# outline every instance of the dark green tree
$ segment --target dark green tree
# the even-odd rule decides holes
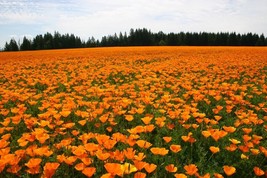
[[[116,32],[114,35],[103,36],[101,40],[97,40],[93,37],[88,38],[86,42],[82,41],[80,37],[76,36],[73,34],[64,34],[62,35],[58,32],[54,32],[54,34],[48,33],[41,35],[37,35],[32,41],[24,37],[20,49],[25,50],[59,49],[68,48],[74,48],[106,46],[156,46],[160,45],[179,46],[183,45],[184,46],[209,46],[254,46],[267,46],[267,39],[263,34],[259,35],[250,33],[245,34],[241,34],[234,32],[229,33],[227,32],[214,33],[202,32],[188,32],[170,33],[166,34],[161,31],[157,33],[153,33],[149,30],[145,28],[139,28],[137,29],[130,29],[129,36],[125,31],[124,34],[120,32],[118,36]],[[19,44],[12,38],[10,42],[5,44],[4,51],[14,51],[19,49]]]
[[[265,38],[263,34],[261,34],[256,43],[257,46],[265,46],[266,45],[265,42]]]
[[[23,40],[23,41],[21,45],[20,46],[20,50],[24,51],[27,50],[32,50],[32,44],[31,40],[27,39],[24,35]]]
[[[56,31],[54,32],[53,41],[53,47],[56,49],[61,49],[63,47],[62,42],[62,37],[60,33]]]
[[[8,44],[7,41],[5,44],[4,51],[19,51],[19,47],[15,39],[13,37]]]
[[[229,34],[229,36],[227,44],[230,46],[237,46],[238,44],[238,40],[237,36],[235,32],[233,32]]]
[[[32,45],[33,49],[38,50],[44,49],[44,40],[42,35],[37,35],[33,40],[33,44]]]
[[[53,37],[52,34],[47,32],[44,36],[44,49],[54,49]]]

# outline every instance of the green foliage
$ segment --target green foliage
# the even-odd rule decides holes
[[[119,35],[115,34],[113,35],[103,36],[100,41],[95,39],[94,37],[89,37],[86,42],[82,41],[79,36],[74,36],[74,34],[63,34],[63,35],[58,32],[54,32],[54,34],[48,33],[42,35],[38,35],[31,40],[24,37],[22,43],[19,47],[14,39],[11,39],[10,43],[6,43],[4,50],[5,51],[32,50],[55,49],[79,48],[88,47],[97,47],[120,46],[185,46],[183,45],[190,46],[266,46],[267,39],[262,33],[261,35],[249,33],[245,34],[241,34],[234,32],[209,33],[207,32],[193,33],[189,32],[171,33],[166,34],[161,31],[157,33],[153,33],[149,30],[145,28],[141,28],[137,29],[131,29],[128,36],[125,31],[124,36],[120,31]]]

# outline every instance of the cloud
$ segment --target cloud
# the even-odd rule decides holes
[[[146,3],[148,2],[143,0],[129,1],[120,1],[122,0],[108,1],[108,2],[99,0],[101,1],[89,1],[85,2],[84,7],[90,7],[90,13],[78,14],[75,16],[68,14],[61,14],[58,19],[56,27],[61,30],[68,29],[73,31],[86,32],[100,33],[104,34],[111,33],[117,31],[127,31],[131,28],[145,27],[154,29],[158,30],[172,28],[170,31],[174,30],[174,26],[178,31],[178,26],[186,24],[194,23],[199,14],[198,13],[197,4],[192,9],[192,5],[188,5],[179,0],[179,2],[170,0],[164,1],[153,1],[150,3]],[[201,11],[205,11],[207,8],[203,7]],[[82,10],[86,12],[86,8]],[[53,26],[48,28],[55,28]],[[191,8],[187,7],[190,6]]]
[[[1,31],[0,39],[2,35],[18,34],[16,35],[27,34],[34,36],[38,33],[52,32],[56,30],[62,33],[73,33],[80,36],[86,40],[90,35],[99,38],[104,35],[113,34],[116,32],[129,32],[129,28],[148,28],[155,32],[162,30],[164,32],[173,32],[186,31],[197,32],[201,31],[216,32],[235,31],[239,33],[253,32],[254,33],[265,33],[267,36],[267,22],[265,18],[267,15],[266,10],[267,4],[267,0],[259,0],[255,1],[247,0],[166,0],[155,0],[151,1],[147,0],[114,0],[110,1],[102,0],[30,0],[2,0],[0,3],[0,27],[16,25],[18,27]],[[27,25],[32,28],[26,29]]]

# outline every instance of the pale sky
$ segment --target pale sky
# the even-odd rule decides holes
[[[0,0],[0,48],[4,48],[4,43],[13,37],[18,40],[24,36],[30,37],[34,37],[38,34],[43,34],[47,32],[53,33],[57,31],[62,34],[67,33],[73,33],[85,40],[92,36],[98,39],[105,35],[112,35],[121,32],[129,32],[130,28],[146,28],[154,32],[162,31],[166,33],[173,32],[177,33],[182,31],[187,32],[230,32],[245,33],[249,32],[267,35],[267,0],[152,0],[77,0]]]

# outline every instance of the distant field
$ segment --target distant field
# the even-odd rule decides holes
[[[117,48],[101,48],[58,50],[15,52],[0,52],[0,177],[103,177],[132,177],[136,178],[151,177],[217,177],[267,177],[267,47],[119,47]]]

